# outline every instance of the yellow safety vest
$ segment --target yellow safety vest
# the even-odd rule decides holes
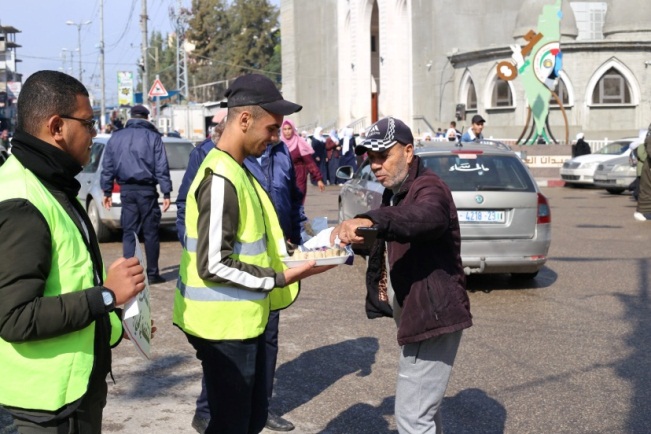
[[[82,397],[86,393],[94,359],[95,322],[83,329],[53,338],[17,343],[10,343],[0,338],[0,404],[13,407],[28,409],[54,411]],[[0,201],[23,197],[36,207],[46,220],[52,236],[52,245],[50,273],[45,283],[44,297],[53,297],[95,286],[93,265],[90,254],[76,225],[58,202],[31,171],[27,169],[14,157],[10,157],[0,169]],[[122,328],[118,317],[112,312],[110,316],[111,328],[111,346],[117,342],[122,333]]]
[[[239,340],[257,337],[264,332],[270,311],[285,308],[292,304],[299,292],[299,282],[280,288],[275,288],[270,292],[257,292],[231,284],[218,283],[202,279],[198,273],[196,246],[198,237],[198,211],[195,193],[205,176],[221,176],[234,186],[238,197],[239,218],[234,251],[231,257],[237,261],[262,267],[272,268],[278,273],[286,269],[280,258],[287,255],[285,242],[278,218],[269,196],[253,176],[225,152],[215,149],[210,151],[200,167],[187,195],[186,210],[186,242],[182,255],[174,303],[173,323],[187,333],[209,340]]]

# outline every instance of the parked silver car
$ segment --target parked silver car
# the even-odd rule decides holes
[[[594,183],[596,187],[603,188],[608,192],[612,194],[620,194],[629,189],[629,186],[635,181],[637,174],[636,167],[636,163],[631,161],[631,156],[626,156],[613,159],[600,164],[599,165],[594,175]]]
[[[99,135],[93,139],[90,161],[76,177],[81,184],[81,188],[78,195],[78,199],[85,207],[100,242],[105,242],[109,240],[112,231],[118,231],[121,227],[120,219],[121,213],[121,205],[119,187],[115,182],[112,197],[112,206],[110,210],[106,210],[102,205],[103,193],[100,182],[104,149],[111,135]],[[167,212],[162,213],[161,226],[174,226],[176,221],[176,195],[188,163],[189,155],[193,148],[192,143],[188,140],[163,136],[163,140],[168,160],[173,189],[171,196],[171,205]],[[159,202],[161,206],[163,198],[159,188]]]
[[[479,273],[510,273],[513,278],[533,279],[546,262],[551,240],[551,216],[549,204],[522,160],[507,146],[499,142],[463,143],[461,147],[449,142],[439,142],[427,147],[417,147],[415,151],[425,165],[439,175],[450,188],[458,211],[461,233],[461,255],[466,274]],[[350,167],[340,169],[337,175],[349,180],[343,185],[339,197],[339,221],[349,219],[360,213],[379,207],[384,188],[375,178],[367,159],[353,175]]]

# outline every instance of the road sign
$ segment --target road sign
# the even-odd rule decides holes
[[[164,97],[168,96],[168,93],[162,83],[158,78],[156,78],[149,92],[149,97]]]

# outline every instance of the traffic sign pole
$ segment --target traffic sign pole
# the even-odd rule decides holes
[[[165,97],[169,95],[159,78],[158,73],[154,82],[148,94],[150,98],[156,97],[156,127],[158,127],[158,122],[160,114],[160,97]]]

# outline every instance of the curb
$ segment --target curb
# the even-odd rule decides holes
[[[565,181],[564,181],[560,179],[537,179],[536,181],[538,186],[541,187],[562,187],[565,185]]]

